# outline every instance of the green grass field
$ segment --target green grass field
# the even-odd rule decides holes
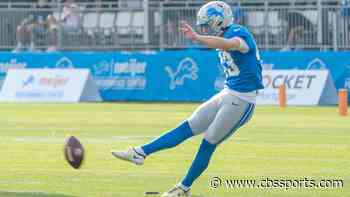
[[[174,126],[191,114],[198,104],[117,103],[109,104],[0,104],[0,197],[143,197],[145,191],[166,191],[183,177],[196,152],[202,137],[196,137],[173,149],[161,152],[148,158],[144,166],[139,167],[114,159],[110,153],[110,149],[121,149],[142,144]],[[292,107],[282,110],[276,107],[258,107],[253,120],[218,148],[208,169],[193,187],[192,193],[206,197],[280,197],[284,196],[297,197],[350,197],[350,118],[338,117],[336,107]],[[271,189],[252,188],[230,189],[224,188],[210,189],[208,185],[209,179],[216,176],[235,179],[301,179],[305,177],[311,179],[344,179],[344,188],[314,189]],[[82,141],[86,150],[86,160],[81,170],[74,170],[65,162],[62,151],[64,139],[68,135],[75,135]]]

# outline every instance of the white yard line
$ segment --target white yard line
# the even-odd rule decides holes
[[[0,141],[7,142],[11,141],[20,142],[33,142],[54,143],[64,143],[64,137],[56,137],[56,132],[47,133],[52,135],[50,136],[32,136],[14,137],[10,137],[6,136],[2,137],[0,135]],[[113,136],[109,138],[99,138],[85,137],[81,137],[84,143],[104,143],[102,144],[118,141],[130,141],[147,140],[155,138],[157,136],[147,135],[121,135],[119,136]]]
[[[29,184],[42,184],[43,182],[35,180],[22,180],[24,179],[18,180],[2,180],[4,179],[0,180],[0,184],[26,184],[24,185]]]
[[[155,138],[158,136],[146,135],[131,135],[129,136],[113,136],[112,138],[113,140],[122,141],[138,140],[141,139],[150,139]]]

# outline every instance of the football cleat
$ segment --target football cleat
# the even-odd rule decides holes
[[[186,190],[185,190],[178,185],[175,186],[175,187],[164,193],[163,193],[161,197],[187,197],[191,196],[191,194],[190,189]]]
[[[115,157],[125,161],[128,161],[137,165],[142,165],[144,163],[145,157],[145,156],[137,152],[134,148],[131,148],[125,151],[111,151],[112,155],[115,156]]]

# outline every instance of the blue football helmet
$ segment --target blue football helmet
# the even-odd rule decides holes
[[[211,1],[201,7],[197,14],[197,24],[201,29],[203,33],[209,34],[209,32],[212,32],[217,35],[222,33],[223,30],[233,24],[233,16],[231,8],[229,5],[222,1]]]

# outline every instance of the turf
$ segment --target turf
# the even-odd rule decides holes
[[[144,166],[137,167],[115,159],[110,154],[110,149],[122,149],[147,142],[157,135],[171,128],[191,114],[198,104],[120,103],[105,104],[0,104],[0,197],[143,197],[145,191],[165,191],[175,184],[184,175],[192,160],[202,137],[196,137],[173,149],[161,152],[147,159]],[[278,197],[285,196],[296,197],[331,197],[350,196],[350,117],[338,117],[336,107],[289,107],[282,110],[276,107],[258,107],[253,120],[218,148],[208,169],[193,187],[194,194],[206,197],[240,196],[245,197]],[[216,176],[235,179],[261,179],[265,178],[276,179],[343,179],[344,188],[323,189],[297,188],[293,189],[263,188],[228,189],[223,186],[217,189],[210,189],[208,185],[209,179]],[[81,170],[74,170],[65,162],[62,152],[64,138],[68,135],[76,135],[86,147],[86,160]]]

